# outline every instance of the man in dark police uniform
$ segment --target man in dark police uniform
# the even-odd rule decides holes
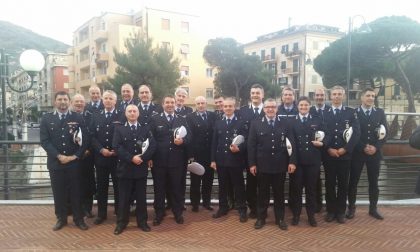
[[[49,171],[54,199],[55,213],[58,220],[53,229],[55,231],[59,230],[67,224],[67,204],[69,197],[73,215],[73,220],[76,226],[82,230],[87,230],[88,228],[83,219],[83,214],[80,201],[80,172],[79,161],[87,148],[88,142],[83,141],[83,132],[88,132],[81,114],[69,111],[70,99],[69,94],[61,90],[55,94],[55,106],[56,110],[52,113],[45,114],[42,118],[40,128],[40,137],[41,145],[48,154],[47,165]]]

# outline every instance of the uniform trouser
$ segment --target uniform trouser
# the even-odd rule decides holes
[[[305,188],[306,206],[306,211],[308,216],[313,216],[317,205],[316,198],[317,193],[316,189],[320,167],[319,165],[298,165],[296,170],[291,177],[293,176],[293,181],[291,191],[293,205],[292,211],[294,216],[300,216],[302,208],[302,193],[303,187]]]
[[[112,183],[114,192],[114,203],[115,201],[114,207],[115,213],[118,213],[119,195],[118,179],[116,175],[116,163],[115,166],[102,166],[96,165],[97,187],[97,195],[98,213],[98,217],[103,218],[107,217],[108,194],[109,182],[109,176],[111,176]],[[111,163],[114,164],[114,162]]]
[[[183,199],[183,206],[185,205],[185,201],[186,185],[186,180],[187,170],[185,169],[182,180],[182,187],[183,193],[182,191]],[[172,199],[170,195],[171,195],[170,188],[171,188],[169,184],[166,187],[166,193],[167,207],[170,208],[172,207]]]
[[[81,186],[81,200],[82,210],[84,211],[88,211],[88,212],[92,211],[93,201],[93,197],[96,192],[95,172],[93,156],[91,155],[80,161],[81,171],[81,178],[80,182]]]
[[[366,164],[367,170],[368,181],[369,187],[368,185],[370,208],[372,210],[376,210],[379,194],[378,181],[380,165],[380,158],[375,158],[377,159],[365,160],[357,159],[353,159],[351,163],[351,169],[350,173],[349,188],[348,197],[349,207],[355,207],[356,200],[357,194],[357,187],[361,174],[364,164]]]
[[[284,220],[285,205],[284,190],[284,186],[286,175],[286,173],[281,173],[271,174],[258,172],[256,177],[258,185],[257,208],[257,219],[266,219],[267,215],[267,210],[269,205],[270,195],[270,186],[273,192],[274,206],[274,211],[275,215],[276,223],[281,220]]]
[[[247,169],[246,180],[246,194],[248,206],[252,212],[256,212],[257,208],[257,180],[256,176],[252,175],[249,171],[249,169]]]
[[[147,212],[146,194],[147,176],[142,178],[119,178],[118,182],[119,188],[119,200],[117,221],[117,225],[127,226],[129,222],[129,218],[131,201],[133,193],[134,192],[136,204],[136,213],[137,225],[139,226],[142,224],[147,222],[148,217]]]
[[[201,176],[195,175],[197,174],[190,173],[191,182],[190,191],[190,196],[191,204],[194,206],[198,206],[200,202],[200,198],[202,195],[203,205],[204,206],[208,206],[210,205],[212,188],[214,176],[214,171],[213,169],[209,167],[208,163],[202,163],[205,168],[205,173]],[[200,191],[200,184],[201,186],[201,194]]]
[[[229,207],[227,197],[227,186],[228,180],[232,185],[234,190],[235,200],[235,204],[237,208],[240,212],[242,211],[246,211],[246,197],[244,180],[243,173],[243,167],[235,167],[217,166],[218,179],[219,187],[219,211],[228,211]]]
[[[55,170],[50,169],[49,171],[54,201],[55,213],[58,220],[67,221],[68,203],[68,199],[70,199],[70,203],[73,215],[73,219],[75,223],[83,220],[83,215],[80,200],[80,169],[76,163],[71,167],[67,167],[63,169]]]
[[[184,199],[183,192],[183,184],[182,180],[184,177],[185,170],[185,166],[181,166],[173,167],[155,166],[152,168],[152,172],[154,185],[154,206],[156,218],[160,219],[164,217],[165,211],[165,195],[168,190],[169,194],[172,204],[172,211],[175,217],[182,215]]]
[[[346,202],[348,191],[348,183],[350,168],[351,160],[328,160],[324,162],[324,166],[326,178],[325,180],[326,196],[326,204],[328,214],[344,215],[346,208]]]

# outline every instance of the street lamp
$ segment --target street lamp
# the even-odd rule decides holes
[[[27,87],[17,88],[10,84],[9,79],[9,66],[8,55],[5,54],[4,49],[0,49],[0,77],[2,92],[2,119],[3,135],[5,140],[8,140],[7,127],[6,99],[6,85],[12,90],[16,92],[22,93],[26,92],[31,89],[34,83],[34,78],[43,68],[45,64],[45,60],[43,55],[39,52],[32,49],[24,51],[20,56],[20,65],[27,73],[30,76],[31,82],[30,86]]]
[[[353,28],[353,22],[355,18],[359,17],[363,19],[363,23],[358,32],[363,33],[369,33],[371,32],[371,28],[369,26],[366,22],[364,17],[360,15],[355,15],[357,16],[349,17],[348,42],[347,61],[347,75],[346,82],[347,88],[346,86],[347,100],[347,106],[349,106],[350,95],[349,90],[350,92],[350,88],[351,68],[351,36]]]
[[[303,51],[301,57],[299,57],[299,91],[302,90],[302,95],[305,95],[306,79],[306,65],[312,65],[313,63],[310,55],[305,51],[304,53]],[[302,72],[303,72],[303,85],[302,85],[301,81],[300,76]],[[302,70],[301,72],[302,68],[301,59],[303,56],[303,71]]]

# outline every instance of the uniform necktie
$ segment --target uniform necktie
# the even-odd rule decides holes
[[[109,118],[111,116],[111,112],[106,112],[106,118]]]
[[[322,115],[322,109],[319,108],[318,111],[318,115]]]
[[[136,126],[135,125],[131,125],[131,130],[134,131],[136,130]]]
[[[303,123],[306,123],[307,121],[307,117],[303,117],[302,120]]]
[[[370,110],[366,110],[366,112],[365,112],[367,117],[371,116],[370,115]]]
[[[61,121],[65,120],[66,116],[67,115],[63,113],[62,115],[61,113],[61,119],[60,117]]]
[[[144,106],[143,110],[146,111],[148,110],[148,105],[144,105]]]
[[[181,108],[177,108],[176,110],[178,114],[179,113],[181,112]]]
[[[339,109],[337,108],[333,111],[335,111],[335,115],[338,115],[339,113]]]
[[[207,118],[206,113],[203,113],[201,114],[203,121],[206,121]]]
[[[99,106],[99,102],[95,102],[95,107],[98,108]]]
[[[128,105],[128,102],[124,102],[124,108],[125,110]]]
[[[170,113],[167,117],[169,122],[172,122],[173,118],[173,117]]]
[[[254,109],[254,115],[259,115],[259,110],[256,106]]]
[[[270,120],[269,123],[271,127],[274,127],[274,120]]]
[[[231,123],[231,119],[227,119],[227,125],[230,125]]]

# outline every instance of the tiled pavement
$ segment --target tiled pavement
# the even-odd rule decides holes
[[[97,226],[93,225],[93,219],[86,220],[90,230],[82,231],[74,227],[69,216],[69,225],[56,232],[52,231],[52,227],[55,223],[53,205],[0,205],[0,251],[17,251],[75,250],[84,251],[102,250],[113,251],[142,251],[268,251],[407,251],[420,251],[420,206],[384,206],[379,209],[384,215],[386,220],[378,221],[368,216],[367,207],[363,206],[358,207],[355,219],[349,221],[345,224],[323,222],[324,213],[317,215],[318,227],[315,228],[308,226],[306,216],[302,214],[301,223],[297,226],[289,226],[289,231],[283,231],[274,225],[274,216],[270,210],[266,226],[258,231],[253,228],[255,220],[250,220],[246,223],[239,223],[237,212],[231,211],[229,215],[216,220],[211,218],[211,212],[200,209],[200,213],[192,213],[189,208],[185,214],[185,221],[183,225],[176,224],[171,214],[166,217],[161,225],[157,227],[152,226],[152,232],[144,233],[137,228],[133,216],[128,228],[119,237],[112,234],[115,227],[115,218],[110,211],[108,220],[104,224]],[[153,215],[153,210],[149,207],[149,220],[150,226]],[[287,212],[287,222],[290,222],[290,213]]]

